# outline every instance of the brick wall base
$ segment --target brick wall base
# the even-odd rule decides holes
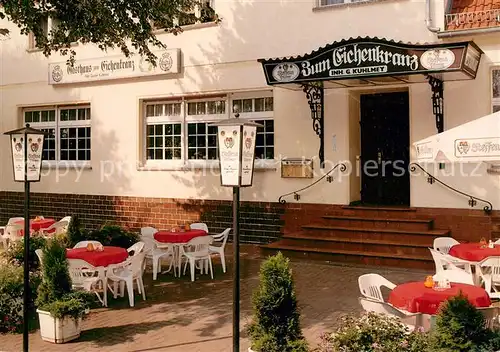
[[[232,205],[231,201],[205,200],[182,200],[174,199],[71,194],[33,193],[31,197],[31,214],[59,219],[68,215],[78,215],[87,229],[94,229],[105,223],[112,223],[135,229],[145,226],[151,226],[161,229],[169,229],[173,227],[199,221],[207,223],[211,232],[215,233],[222,232],[225,228],[232,227]],[[277,239],[281,232],[292,232],[300,230],[300,226],[312,223],[322,215],[343,213],[342,205],[288,203],[284,204],[265,202],[242,202],[240,213],[241,241],[248,243],[268,243]],[[500,216],[500,211],[494,211],[492,215],[487,215],[481,210],[430,208],[416,208],[416,211],[406,216],[435,219],[435,229],[450,229],[452,236],[458,240],[469,241],[479,241],[480,237],[490,238]],[[23,215],[24,194],[19,192],[0,191],[0,224],[5,224],[9,218]],[[493,232],[493,240],[497,236]],[[358,215],[363,215],[362,211]]]
[[[211,233],[220,233],[225,229],[232,226],[232,202],[228,201],[206,200],[184,200],[172,199],[73,194],[33,193],[31,197],[30,214],[58,219],[70,215],[77,215],[81,220],[83,226],[88,229],[94,229],[106,223],[111,223],[130,228],[136,230],[144,226],[151,226],[161,229],[170,229],[175,226],[179,226],[195,222],[203,222],[207,224]],[[240,209],[240,225],[241,241],[248,243],[269,243],[278,238],[283,224],[281,219],[285,207],[278,203],[242,202]],[[10,217],[23,216],[23,209],[24,193],[1,191],[0,196],[0,224],[5,224]]]

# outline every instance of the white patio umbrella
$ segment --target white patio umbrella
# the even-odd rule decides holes
[[[495,164],[500,164],[500,112],[496,112],[456,127],[435,135],[413,143],[414,151],[413,162],[456,163],[469,163],[485,162]]]

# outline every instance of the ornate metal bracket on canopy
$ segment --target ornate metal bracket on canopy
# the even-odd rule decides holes
[[[475,80],[482,53],[481,49],[472,41],[453,43],[419,44],[404,43],[380,38],[358,37],[334,42],[307,54],[291,57],[259,59],[268,85],[294,90],[304,90],[310,106],[314,132],[320,137],[319,157],[321,161],[321,168],[324,168],[324,89],[369,87],[428,82],[432,89],[432,103],[438,132],[444,132],[443,97],[443,82],[449,80]]]
[[[322,82],[314,82],[316,83],[305,84],[302,86],[307,98],[310,109],[313,126],[314,131],[320,140],[319,154],[320,166],[322,168],[324,168],[324,88]]]
[[[435,117],[436,122],[436,126],[438,133],[442,133],[444,130],[444,99],[443,95],[444,91],[444,85],[443,81],[439,79],[432,76],[427,76],[428,81],[431,87],[432,95],[432,101],[433,113]]]

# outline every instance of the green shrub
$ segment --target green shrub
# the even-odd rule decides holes
[[[481,312],[472,305],[465,296],[461,294],[448,300],[441,307],[436,319],[436,324],[433,330],[433,347],[435,351],[469,352],[488,342],[492,333],[487,327],[484,317]]]
[[[76,318],[83,317],[85,312],[89,309],[92,302],[91,295],[85,292],[81,292],[73,291],[68,268],[68,262],[66,256],[66,250],[63,244],[56,240],[50,240],[47,244],[44,250],[44,256],[42,268],[43,280],[38,289],[38,298],[36,302],[39,309],[50,313],[53,317],[62,318],[67,316]]]
[[[72,215],[71,220],[68,226],[68,230],[66,236],[66,244],[65,242],[66,247],[70,248],[74,247],[77,243],[86,239],[86,231],[82,228],[80,220],[78,216],[76,215]]]
[[[98,230],[90,232],[87,236],[87,240],[95,240],[100,242],[105,246],[114,246],[124,248],[128,248],[140,240],[139,234],[128,231],[119,226],[115,225],[104,225]]]
[[[0,266],[0,333],[13,332],[18,333],[22,331],[23,325],[23,307],[24,285],[24,273],[23,268],[11,263]],[[32,272],[30,275],[30,297],[31,303],[36,297],[36,292],[41,280],[39,274]],[[32,303],[29,307],[30,316],[34,316],[34,305]],[[30,318],[30,323],[33,321]]]
[[[257,352],[297,352],[308,351],[308,345],[302,335],[300,324],[300,315],[296,298],[292,273],[289,264],[289,260],[280,253],[269,258],[261,264],[259,288],[253,293],[253,322],[248,326],[248,330],[252,345],[252,349]]]
[[[412,331],[397,318],[372,312],[363,314],[360,318],[350,315],[343,316],[339,328],[333,333],[324,334],[320,345],[317,352],[335,352],[339,351],[346,352],[423,352],[428,350],[429,344],[428,334],[416,331]]]
[[[13,242],[2,254],[5,259],[17,265],[23,265],[24,261],[24,240]],[[46,243],[46,239],[42,237],[30,237],[29,252],[29,265],[30,271],[35,271],[39,269],[39,261],[37,256],[35,252],[38,249],[43,249]]]

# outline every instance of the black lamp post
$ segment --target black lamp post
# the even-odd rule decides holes
[[[239,352],[240,328],[240,278],[239,243],[239,217],[240,195],[240,187],[248,187],[252,186],[253,178],[255,151],[255,143],[257,131],[257,127],[262,127],[262,125],[252,122],[239,119],[238,105],[234,107],[235,118],[229,119],[211,124],[218,127],[218,146],[221,180],[222,187],[233,187],[233,251],[234,261],[233,284],[233,352]]]
[[[29,124],[22,128],[3,133],[10,136],[14,178],[15,182],[24,182],[25,188],[24,211],[24,275],[23,310],[23,352],[29,351],[28,338],[28,327],[30,298],[29,269],[29,259],[30,221],[30,214],[29,210],[30,202],[30,182],[39,182],[41,173],[42,155],[44,139],[44,132],[36,129],[32,129]]]

